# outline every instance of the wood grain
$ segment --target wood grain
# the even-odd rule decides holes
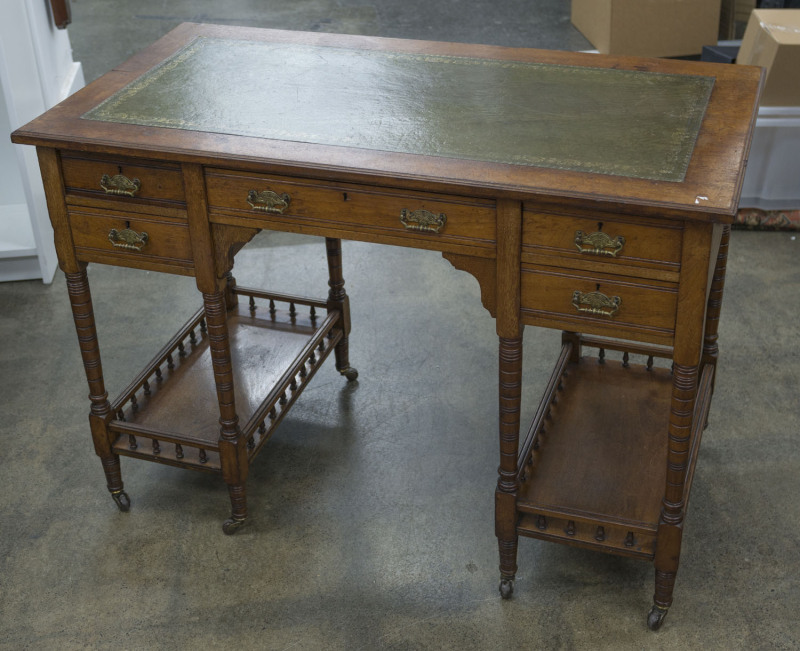
[[[123,154],[146,152],[149,157],[182,161],[254,163],[262,169],[309,177],[324,177],[427,190],[434,178],[441,189],[467,188],[469,195],[481,191],[524,199],[545,191],[552,196],[624,204],[632,200],[643,206],[686,210],[686,218],[706,221],[733,220],[763,72],[756,68],[668,60],[604,57],[584,54],[309,33],[186,24],[44,116],[14,132],[14,142],[59,147],[65,140],[75,145],[74,149]],[[199,35],[360,49],[393,50],[409,53],[478,57],[498,60],[713,76],[714,88],[685,180],[679,184],[605,175],[322,145],[313,147],[305,143],[81,120],[81,115]]]

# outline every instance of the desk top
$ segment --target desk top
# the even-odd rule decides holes
[[[474,57],[430,55],[308,45],[200,37],[84,115],[86,119],[385,151],[572,170],[658,180],[683,181],[714,81],[712,77],[509,61]]]
[[[647,205],[687,207],[706,220],[733,213],[737,201],[760,80],[760,70],[747,67],[426,42],[186,24],[15,134],[15,142],[88,150],[220,163],[253,161],[281,172],[312,174],[332,172],[362,181],[435,183],[450,190],[459,185],[496,194],[584,196]]]

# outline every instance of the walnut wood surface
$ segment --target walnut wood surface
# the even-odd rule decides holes
[[[327,227],[348,229],[372,233],[377,238],[386,235],[407,239],[412,247],[416,241],[430,243],[431,247],[466,244],[471,247],[483,247],[493,254],[495,238],[494,203],[462,197],[413,192],[386,191],[374,187],[351,184],[328,184],[302,179],[243,173],[213,169],[206,171],[206,182],[212,221],[225,222],[225,215],[237,218],[236,223],[260,222],[264,213],[253,209],[247,202],[248,192],[268,190],[290,197],[289,206],[279,215],[273,215],[271,220],[285,222],[319,231]],[[446,222],[438,233],[408,231],[399,219],[403,210],[414,211],[421,209],[437,214],[446,214]]]
[[[614,335],[639,340],[654,340],[659,343],[670,338],[674,328],[677,297],[677,285],[661,281],[632,279],[624,276],[616,276],[551,267],[523,265],[521,278],[522,296],[522,314],[526,324],[539,325],[533,321],[552,319],[560,324],[569,323],[573,325],[563,328],[588,333]],[[612,316],[594,315],[579,312],[573,305],[573,294],[576,290],[585,294],[597,291],[609,297],[619,297],[622,301],[618,312]]]
[[[667,443],[664,433],[667,426],[672,380],[669,371],[658,367],[648,372],[642,365],[632,365],[626,369],[616,360],[601,364],[594,358],[583,357],[579,364],[568,364],[561,395],[546,426],[546,433],[541,436],[529,479],[520,490],[519,508],[526,512],[556,511],[578,517],[590,516],[601,521],[648,527],[654,531],[659,520],[666,468],[664,463]]]
[[[523,198],[546,191],[550,195],[575,198],[590,206],[599,200],[627,203],[631,199],[648,211],[661,205],[661,212],[680,209],[691,219],[731,221],[735,211],[762,73],[757,68],[665,60],[597,56],[584,54],[322,34],[185,24],[42,117],[14,132],[14,142],[57,147],[68,141],[78,149],[119,154],[146,151],[149,157],[202,162],[225,161],[228,166],[255,164],[264,170],[302,171],[302,176],[325,176],[425,189],[435,182],[440,187],[466,187],[471,194],[503,195]],[[241,39],[423,54],[478,57],[488,59],[711,76],[716,80],[684,182],[665,182],[568,171],[302,143],[85,120],[80,116],[198,36]],[[414,93],[413,86],[397,92]]]
[[[191,267],[193,257],[187,224],[165,222],[156,216],[140,214],[134,216],[123,213],[115,215],[109,211],[90,208],[73,208],[68,212],[74,242],[79,259],[93,261],[92,252],[115,256],[115,264],[122,266],[139,266],[136,260],[156,258],[168,264]],[[147,234],[147,240],[140,250],[128,250],[117,247],[110,241],[109,234],[112,229],[119,231],[126,229]]]
[[[80,194],[117,202],[122,206],[130,204],[141,204],[143,200],[155,200],[166,203],[172,202],[181,205],[185,205],[185,195],[180,166],[157,161],[104,156],[87,158],[75,153],[66,152],[61,155],[65,185],[68,195]],[[121,174],[131,179],[138,179],[141,185],[134,197],[109,195],[101,186],[101,178],[105,175],[112,177],[117,174]]]
[[[523,225],[523,261],[534,264],[547,264],[608,273],[672,281],[677,282],[680,262],[682,239],[682,224],[676,221],[639,219],[632,217],[619,217],[615,218],[595,212],[589,215],[563,215],[551,212],[537,212],[525,211]],[[601,232],[612,238],[623,237],[624,243],[613,257],[580,250],[576,244],[576,235],[579,231],[585,235]]]
[[[228,323],[230,349],[239,420],[243,423],[250,419],[285,370],[298,355],[316,330],[307,317],[299,317],[293,325],[286,313],[279,313],[274,321],[267,315],[252,315],[244,305],[229,314]],[[126,408],[126,423],[166,432],[185,433],[215,446],[219,436],[219,409],[215,401],[207,399],[215,393],[214,377],[209,350],[209,339],[203,336],[184,358],[176,358],[174,370],[164,369],[163,382],[152,383],[151,396],[139,396],[137,409]]]

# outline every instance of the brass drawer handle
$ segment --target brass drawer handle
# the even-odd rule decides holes
[[[141,189],[141,181],[137,178],[131,179],[121,174],[117,174],[111,177],[107,174],[103,174],[100,181],[100,186],[107,194],[134,197],[135,193]]]
[[[598,291],[588,293],[584,293],[577,290],[573,292],[572,300],[572,304],[579,312],[594,315],[608,317],[613,317],[619,311],[621,304],[621,298],[618,296],[609,297]]]
[[[286,193],[279,195],[271,190],[266,190],[259,192],[255,190],[250,190],[247,197],[247,202],[252,209],[273,214],[282,214],[288,208],[290,201],[290,196]]]
[[[120,231],[113,229],[109,232],[108,238],[113,246],[127,250],[141,251],[148,241],[148,235],[146,232],[138,233],[133,230],[127,228]]]
[[[437,233],[445,226],[448,217],[443,213],[437,215],[429,211],[422,209],[410,211],[403,209],[400,214],[400,221],[407,230],[424,232]]]
[[[621,250],[625,242],[624,236],[618,236],[614,238],[603,232],[599,231],[587,234],[578,229],[575,234],[574,242],[581,253],[585,253],[604,256],[615,257]]]

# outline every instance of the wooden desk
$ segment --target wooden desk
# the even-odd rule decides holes
[[[648,625],[658,629],[671,603],[689,490],[711,399],[729,227],[736,209],[761,81],[759,69],[737,66],[184,24],[86,89],[13,134],[14,142],[37,145],[60,262],[67,281],[91,396],[90,430],[113,497],[123,511],[130,507],[120,476],[120,454],[219,473],[229,487],[233,512],[223,529],[233,533],[246,519],[245,481],[248,465],[324,358],[334,349],[337,369],[354,380],[348,357],[349,314],[340,258],[340,238],[437,250],[480,282],[483,304],[496,319],[499,342],[500,466],[495,500],[502,597],[512,594],[519,534],[652,560],[656,569],[656,591]],[[194,276],[204,305],[113,402],[107,399],[85,267],[89,261]],[[260,228],[326,236],[330,274],[329,297],[317,300],[237,287],[231,273],[235,254]],[[561,328],[564,341],[547,390],[526,437],[519,439],[523,325]],[[278,368],[267,375],[254,382],[252,370]],[[672,359],[672,370],[652,363],[654,358]],[[216,389],[218,403],[200,405]]]

